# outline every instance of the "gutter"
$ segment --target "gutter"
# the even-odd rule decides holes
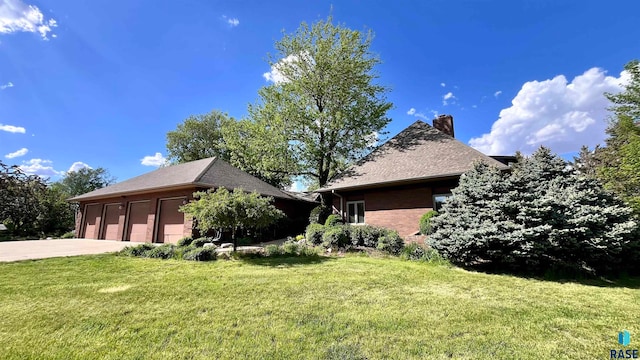
[[[336,192],[335,190],[331,190],[332,195],[334,195],[340,198],[340,215],[343,220],[344,220],[343,203],[343,197]]]

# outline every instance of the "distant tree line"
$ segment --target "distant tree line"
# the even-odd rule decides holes
[[[8,165],[0,161],[0,222],[6,226],[7,230],[0,233],[0,237],[7,239],[57,237],[74,229],[75,225],[75,214],[77,210],[77,204],[69,203],[66,199],[109,185],[115,181],[104,168],[93,169],[85,168],[76,171],[66,173],[60,181],[50,182],[36,175],[25,174],[18,165]]]

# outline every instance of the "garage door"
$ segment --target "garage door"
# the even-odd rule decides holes
[[[100,225],[100,221],[102,206],[101,204],[94,204],[92,205],[87,205],[85,208],[84,220],[85,218],[84,231],[83,238],[92,239],[98,239],[98,229]]]
[[[113,240],[118,240],[119,228],[119,204],[110,204],[105,206],[105,213],[104,218],[103,233],[100,239]]]
[[[183,202],[183,199],[169,199],[160,201],[160,213],[158,227],[158,236],[157,241],[167,243],[176,243],[179,239],[183,237],[184,225],[184,214],[178,211]]]
[[[149,210],[149,201],[142,202],[133,202],[129,204],[128,219],[127,224],[127,237],[130,241],[134,241],[143,242],[146,240],[147,226],[147,221]]]

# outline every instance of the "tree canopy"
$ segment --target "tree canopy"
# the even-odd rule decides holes
[[[237,229],[261,229],[271,225],[284,216],[282,212],[271,204],[274,198],[261,196],[257,192],[247,193],[240,188],[235,188],[232,192],[222,187],[217,189],[204,192],[197,192],[193,194],[196,199],[181,207],[181,211],[194,217],[197,221],[197,228],[204,232],[214,229],[220,229],[232,232],[235,252],[237,246],[237,242],[235,234]]]
[[[62,192],[66,193],[69,197],[80,195],[112,184],[115,182],[115,178],[111,176],[107,170],[101,167],[95,169],[89,168],[83,168],[76,171],[67,172],[59,182]]]
[[[180,163],[192,161],[216,156],[228,161],[229,156],[222,131],[223,126],[233,120],[226,114],[220,111],[214,110],[206,114],[196,115],[190,116],[177,126],[175,130],[168,132],[166,136],[167,140],[166,145],[169,160],[175,163]]]
[[[635,213],[640,217],[640,63],[635,60],[630,62],[625,66],[625,70],[630,74],[630,80],[624,87],[623,91],[617,94],[606,94],[607,98],[614,104],[609,108],[612,113],[610,119],[610,125],[607,131],[606,147],[596,149],[596,158],[599,163],[596,176],[604,183],[606,187],[616,192],[633,208]]]
[[[347,166],[352,161],[358,158],[375,143],[374,138],[381,134],[383,129],[391,120],[385,116],[392,104],[385,99],[388,88],[377,83],[378,75],[374,69],[381,61],[370,49],[373,36],[371,30],[364,34],[333,23],[331,16],[325,21],[319,21],[311,25],[303,22],[294,34],[287,34],[274,45],[278,53],[269,59],[272,83],[259,91],[259,101],[249,107],[250,120],[260,129],[266,129],[255,138],[265,144],[267,139],[277,139],[275,155],[285,157],[291,165],[288,170],[291,175],[300,175],[310,178],[320,186],[324,185]]]
[[[0,223],[4,223],[12,234],[23,236],[36,233],[43,210],[43,207],[40,200],[46,191],[46,183],[39,177],[35,175],[27,175],[16,165],[10,166],[0,161]]]

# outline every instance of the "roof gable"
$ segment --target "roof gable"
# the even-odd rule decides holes
[[[432,179],[450,176],[457,176],[471,169],[474,162],[480,160],[500,168],[505,168],[506,166],[482,153],[423,122],[418,120],[349,168],[319,191],[325,191],[388,183],[402,182],[423,179]]]

